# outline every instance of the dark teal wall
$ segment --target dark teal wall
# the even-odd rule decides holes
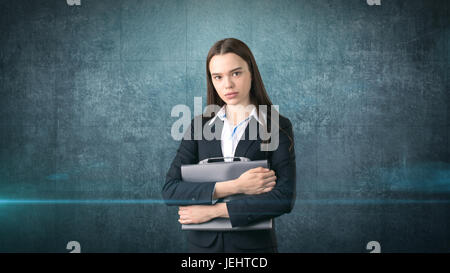
[[[276,219],[280,252],[366,252],[367,241],[379,241],[384,252],[450,252],[450,175],[449,54],[450,22],[448,1],[404,0],[381,0],[381,6],[369,6],[365,0],[245,1],[119,1],[81,0],[81,6],[68,6],[65,0],[20,1],[12,0],[0,2],[0,83],[1,89],[0,114],[0,252],[67,252],[66,245],[69,241],[79,241],[83,252],[185,252],[185,237],[177,221],[177,208],[161,204],[160,190],[179,143],[171,138],[170,129],[175,119],[170,114],[172,107],[178,104],[193,106],[194,96],[201,96],[206,104],[205,59],[210,46],[220,38],[234,37],[242,40],[252,49],[271,99],[293,123],[297,163],[297,202],[293,212]],[[148,203],[130,204],[117,201],[146,199]],[[10,203],[24,199],[49,203]],[[72,203],[54,203],[55,199],[81,201]],[[94,200],[113,200],[95,204]]]

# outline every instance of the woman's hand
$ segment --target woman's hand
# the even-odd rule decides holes
[[[192,205],[190,206],[181,206],[179,207],[179,211],[178,213],[180,217],[178,221],[182,224],[197,224],[206,222],[216,217],[216,210],[214,205]]]
[[[275,171],[260,167],[259,167],[257,168],[251,169],[243,173],[240,177],[235,180],[235,184],[239,193],[247,194],[248,195],[252,195],[264,193],[271,191],[275,187],[276,183]]]

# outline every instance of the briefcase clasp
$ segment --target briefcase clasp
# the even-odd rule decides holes
[[[209,160],[211,160],[224,159],[225,162],[225,159],[233,159],[233,162],[235,158],[241,159],[239,160],[242,162],[246,162],[250,161],[250,159],[245,157],[214,157],[212,158],[208,158],[200,161],[198,164],[205,164],[209,163]]]

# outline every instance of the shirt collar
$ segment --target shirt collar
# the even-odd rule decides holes
[[[217,117],[223,121],[225,120],[226,116],[226,112],[225,108],[226,106],[225,104],[211,120],[210,119],[209,125],[210,125],[214,122]],[[249,116],[249,117],[253,116],[261,125],[264,125],[266,121],[266,115],[265,113],[261,113],[262,116],[262,120],[258,118],[257,111],[255,110],[257,110],[255,106],[251,107],[253,108]]]

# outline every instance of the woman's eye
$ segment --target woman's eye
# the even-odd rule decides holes
[[[220,78],[220,76],[215,76],[214,79],[219,80]]]
[[[233,76],[234,74],[238,75],[242,72],[235,72],[234,71]]]

